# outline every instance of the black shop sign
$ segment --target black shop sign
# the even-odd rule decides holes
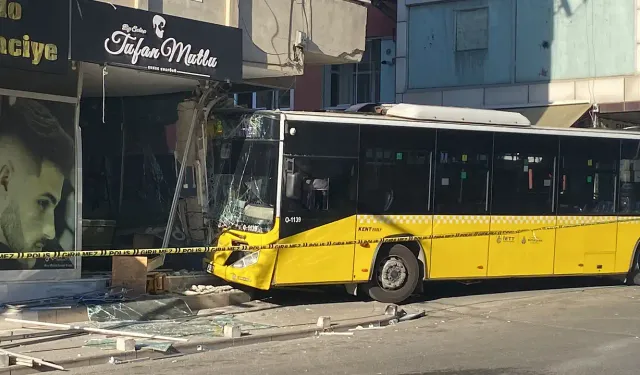
[[[0,68],[9,68],[50,73],[66,74],[68,70],[69,34],[69,0],[0,0]]]
[[[131,8],[93,0],[72,0],[72,21],[71,56],[73,60],[133,68],[167,74],[184,76],[200,79],[242,81],[242,31],[239,29]]]

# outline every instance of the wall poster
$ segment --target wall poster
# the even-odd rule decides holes
[[[28,259],[22,260],[2,259],[2,254],[24,252],[56,250],[75,250],[80,238],[78,230],[81,189],[77,190],[80,173],[77,119],[81,76],[80,67],[69,62],[70,0],[0,0],[0,301],[6,297],[8,281],[55,280],[76,279],[80,277],[80,258],[64,259]],[[45,287],[55,289],[55,283]]]
[[[0,253],[65,250],[73,250],[75,246],[76,218],[75,193],[76,180],[74,126],[76,114],[76,104],[5,95],[0,95]],[[18,270],[74,269],[74,262],[70,259],[28,259],[24,260],[0,260],[0,271]]]

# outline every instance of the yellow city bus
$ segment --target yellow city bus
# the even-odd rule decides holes
[[[352,294],[366,294],[380,302],[397,303],[422,290],[423,280],[462,280],[540,276],[623,275],[630,284],[640,283],[638,256],[640,228],[640,133],[599,129],[547,128],[533,127],[524,116],[512,112],[399,104],[376,107],[372,113],[340,112],[221,111],[214,114],[217,129],[210,158],[213,212],[221,230],[217,243],[219,247],[244,246],[238,249],[208,253],[207,271],[227,281],[265,290],[275,287],[329,284],[344,284]]]

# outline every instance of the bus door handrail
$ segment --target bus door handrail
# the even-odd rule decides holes
[[[429,169],[428,190],[428,208],[427,206],[428,213],[431,209],[432,192],[432,188],[433,162],[433,151],[430,151],[429,154],[430,158]]]
[[[613,212],[616,213],[618,212],[617,208],[618,204],[618,196],[619,174],[620,172],[616,173],[614,173],[614,183],[613,202]]]
[[[486,185],[485,204],[485,212],[489,212],[489,200],[490,196],[489,192],[490,186],[490,172],[488,169],[486,172]]]
[[[556,186],[557,180],[556,182],[557,162],[557,157],[554,157],[553,165],[552,186],[552,191],[551,208],[551,212],[555,214],[555,206],[556,190]]]

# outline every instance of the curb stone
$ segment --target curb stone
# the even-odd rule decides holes
[[[165,354],[149,350],[126,353],[117,353],[111,352],[98,355],[76,358],[53,362],[68,369],[108,364],[110,358],[112,357],[118,360],[126,360],[146,358],[150,360],[168,359],[173,357],[201,353],[207,351],[223,349],[276,341],[286,341],[310,337],[319,330],[317,326],[309,324],[309,327],[265,334],[256,334],[233,339],[217,338],[200,340],[192,342],[173,344],[176,352],[172,354]],[[393,317],[381,315],[376,317],[344,320],[332,327],[333,331],[346,330],[360,325],[379,324],[388,324]],[[0,375],[23,375],[39,373],[38,369],[14,365],[6,368],[0,368]]]

